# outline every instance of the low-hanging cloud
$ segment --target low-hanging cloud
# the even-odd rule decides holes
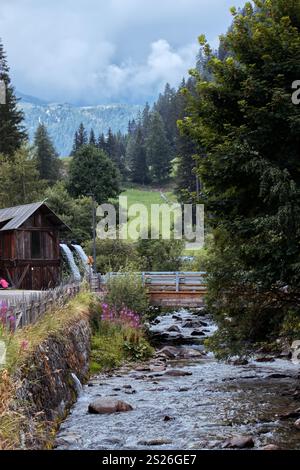
[[[233,2],[238,6],[244,4],[242,0],[140,0],[0,0],[0,35],[7,51],[14,83],[18,90],[52,101],[88,104],[111,102],[130,102],[141,103],[147,99],[152,100],[162,89],[167,81],[175,87],[194,64],[198,49],[197,36],[202,33],[207,33],[209,39],[216,42],[217,34],[225,31],[230,21],[229,8]]]

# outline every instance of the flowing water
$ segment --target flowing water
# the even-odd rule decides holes
[[[80,281],[81,279],[80,271],[79,271],[78,267],[75,262],[73,254],[69,247],[65,244],[60,244],[60,247],[64,254],[67,260],[72,273],[73,277],[75,281]]]
[[[299,384],[298,377],[299,368],[288,360],[278,359],[269,363],[250,362],[242,367],[219,361],[204,351],[203,341],[215,328],[206,317],[198,317],[184,310],[175,314],[159,318],[151,330],[157,341],[164,341],[169,351],[157,353],[155,358],[141,366],[126,365],[113,373],[96,376],[85,386],[70,414],[61,427],[57,439],[57,449],[180,449],[184,450],[201,449],[221,449],[225,440],[234,436],[252,435],[256,449],[269,444],[277,445],[282,449],[300,449],[300,433],[294,426],[295,418],[281,420],[280,415],[299,409],[299,394],[294,394]],[[133,410],[129,412],[97,415],[88,413],[88,404],[100,397],[108,397],[122,400],[132,405]]]
[[[72,245],[79,257],[81,261],[86,274],[89,275],[90,275],[90,267],[88,263],[88,257],[83,249],[80,245]]]

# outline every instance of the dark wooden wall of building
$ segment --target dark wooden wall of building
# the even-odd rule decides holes
[[[56,226],[50,223],[47,219],[46,215],[39,211],[27,220],[19,229],[8,232],[0,232],[0,267],[1,275],[5,276],[9,282],[18,288],[24,289],[37,290],[45,289],[56,286],[60,280],[60,261],[59,232]],[[35,231],[39,240],[39,244],[38,256],[34,255],[32,247],[32,238]]]

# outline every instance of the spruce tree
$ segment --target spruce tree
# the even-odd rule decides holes
[[[37,168],[39,172],[40,178],[47,181],[48,183],[53,184],[59,179],[60,173],[60,161],[59,159],[53,143],[44,124],[40,124],[37,129],[35,135],[34,142],[35,152],[37,164]]]
[[[81,146],[86,145],[87,145],[88,141],[87,133],[83,124],[84,123],[81,123],[78,129],[78,146],[77,151]]]
[[[131,173],[131,178],[133,182],[141,184],[145,184],[149,183],[149,172],[147,162],[147,158],[145,144],[142,129],[140,125],[137,130],[135,135],[130,137],[127,150],[127,157],[130,163]]]
[[[105,137],[103,133],[102,132],[99,136],[97,144],[97,147],[104,152],[107,153],[106,141]]]
[[[146,138],[148,134],[150,124],[151,116],[151,111],[150,106],[147,102],[144,109],[143,108],[142,117],[142,131],[144,138]]]
[[[91,129],[89,139],[89,145],[93,145],[96,146],[96,139],[95,134],[93,129]]]
[[[168,180],[171,168],[171,155],[169,143],[166,134],[163,121],[159,113],[154,111],[151,116],[148,135],[146,141],[146,146],[147,158],[150,168],[151,179],[157,183],[162,183]]]
[[[5,103],[0,103],[0,153],[10,158],[21,146],[26,140],[27,136],[23,126],[23,122],[24,116],[22,111],[18,107],[18,101],[15,95],[14,89],[11,84],[9,73],[9,68],[7,62],[6,55],[0,38],[0,80],[1,84],[4,84],[4,93]]]
[[[176,91],[167,83],[163,94],[160,94],[158,99],[154,106],[154,111],[159,113],[163,121],[167,139],[168,139],[171,155],[173,159],[176,154],[175,147],[176,149],[176,139],[178,132],[177,125],[177,121],[178,117],[176,107]]]

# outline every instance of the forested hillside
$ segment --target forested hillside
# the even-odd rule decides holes
[[[32,143],[37,126],[41,123],[45,124],[56,148],[58,152],[61,156],[66,156],[70,154],[75,131],[82,122],[87,129],[93,128],[99,133],[107,133],[110,127],[114,132],[120,131],[124,133],[127,129],[128,121],[136,117],[141,107],[137,105],[118,104],[94,106],[90,107],[77,107],[70,104],[48,104],[34,98],[28,97],[20,94],[21,99],[19,106],[24,112],[25,119],[24,123],[28,131],[29,137]]]

